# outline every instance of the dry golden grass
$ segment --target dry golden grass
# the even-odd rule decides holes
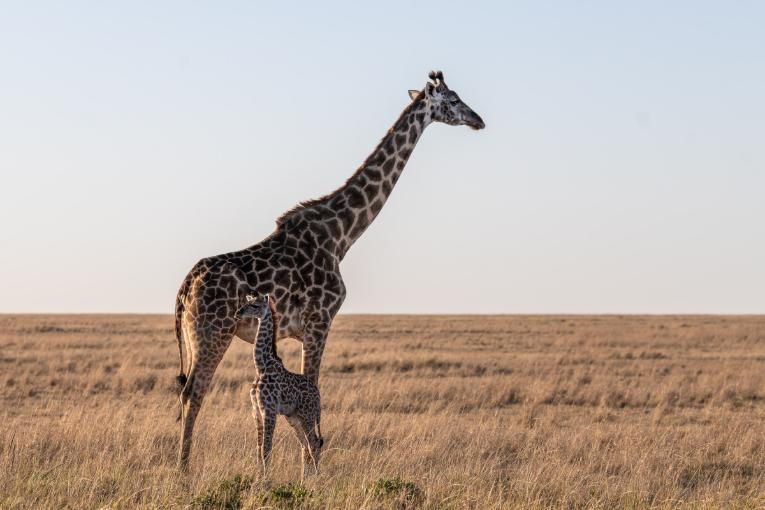
[[[305,489],[273,490],[299,477],[299,450],[287,424],[279,419],[270,481],[260,480],[253,452],[254,426],[250,413],[248,391],[253,372],[250,346],[236,339],[219,370],[198,422],[189,477],[180,476],[174,468],[179,430],[173,380],[179,366],[170,316],[0,316],[0,508],[189,508],[287,506],[291,503],[313,508],[672,508],[765,507],[765,317],[511,316],[470,317],[344,316],[336,320],[322,366],[323,426],[326,439],[321,475],[305,482]],[[279,347],[290,369],[297,369],[300,344],[286,340]]]

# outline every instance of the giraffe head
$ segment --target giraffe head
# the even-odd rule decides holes
[[[409,94],[412,100],[424,100],[427,108],[431,113],[431,120],[452,125],[466,125],[475,130],[483,129],[485,125],[481,117],[462,101],[455,91],[449,89],[445,83],[442,71],[431,71],[429,75],[430,80],[422,91],[410,90]]]
[[[270,309],[270,296],[266,294],[254,296],[252,295],[246,295],[247,302],[237,313],[238,318],[253,318],[262,319]]]

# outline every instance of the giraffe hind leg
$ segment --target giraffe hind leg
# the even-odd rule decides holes
[[[179,467],[185,471],[188,467],[191,449],[193,432],[197,416],[201,408],[203,400],[209,388],[216,369],[231,342],[233,336],[232,332],[211,330],[211,328],[197,328],[195,332],[187,339],[194,347],[188,350],[190,360],[187,378],[180,397],[182,409],[181,416],[182,427],[179,457]]]

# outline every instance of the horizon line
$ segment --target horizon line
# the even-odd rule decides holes
[[[462,312],[458,313],[448,312],[423,312],[419,313],[403,312],[339,312],[336,316],[483,316],[487,317],[494,316],[625,316],[715,316],[726,317],[765,316],[765,311],[761,312]],[[8,312],[0,311],[0,317],[15,316],[41,316],[46,315],[65,316],[88,315],[106,316],[113,315],[140,316],[174,316],[173,312],[45,312]]]

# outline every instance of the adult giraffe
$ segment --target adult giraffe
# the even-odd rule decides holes
[[[276,230],[261,242],[243,250],[202,259],[188,273],[177,294],[175,312],[175,327],[181,359],[181,373],[177,378],[181,385],[182,425],[179,465],[187,469],[195,421],[218,364],[235,336],[252,343],[257,335],[257,320],[236,321],[236,312],[245,303],[247,294],[270,294],[275,298],[279,325],[277,339],[292,337],[302,342],[302,372],[318,382],[320,362],[330,326],[346,295],[339,266],[348,250],[377,216],[397,181],[415,145],[426,127],[433,121],[482,129],[485,123],[445,83],[441,71],[429,73],[430,80],[422,91],[408,91],[412,101],[366,160],[341,188],[319,199],[302,203],[278,218]],[[184,372],[183,351],[184,340],[188,359],[188,371]]]

